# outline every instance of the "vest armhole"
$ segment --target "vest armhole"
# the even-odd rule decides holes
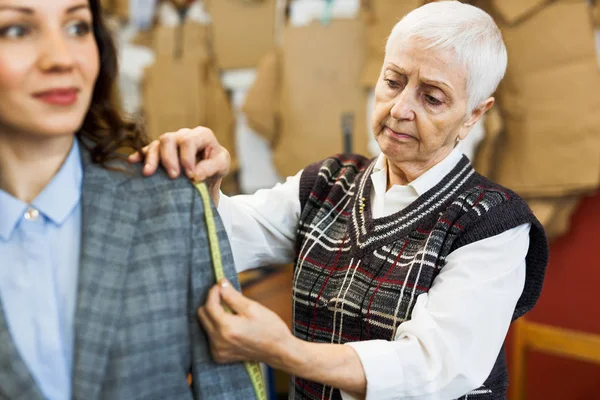
[[[304,208],[313,189],[317,179],[319,171],[322,165],[322,162],[318,162],[310,165],[304,169],[301,175],[300,182],[299,193],[299,197],[301,208],[301,213],[304,209]]]
[[[474,218],[466,227],[466,231],[459,236],[452,247],[453,251],[467,244],[494,236],[525,223],[532,223],[537,220],[524,201],[519,198],[509,200],[494,207],[478,218]]]
[[[451,252],[467,244],[496,235],[525,223],[531,224],[529,249],[526,256],[526,281],[522,294],[517,303],[513,317],[513,321],[533,308],[540,295],[549,256],[549,250],[547,238],[543,227],[529,208],[524,200],[516,198],[499,205],[488,212],[486,216],[477,220],[464,235],[458,238],[452,247]]]

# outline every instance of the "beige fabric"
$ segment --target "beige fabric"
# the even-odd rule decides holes
[[[163,133],[177,130],[183,127],[205,126],[213,130],[221,144],[229,150],[232,158],[232,175],[234,175],[238,165],[235,149],[234,115],[227,94],[221,84],[217,69],[210,61],[206,47],[207,27],[188,20],[185,24],[174,27],[156,26],[153,33],[153,46],[156,53],[156,62],[146,70],[143,85],[143,107],[149,138],[154,139]]]
[[[129,19],[129,0],[100,0],[101,6],[106,13],[123,19]]]
[[[277,50],[273,50],[267,54],[259,64],[256,78],[248,93],[244,104],[242,110],[246,115],[248,125],[255,131],[259,133],[270,142],[274,142],[278,129],[279,97],[279,93],[281,85],[280,71],[281,67],[280,63],[281,57]]]
[[[326,26],[316,23],[309,26],[295,27],[287,26],[284,30],[281,50],[278,56],[271,54],[261,64],[257,79],[247,98],[244,108],[251,127],[270,141],[274,149],[274,162],[278,173],[282,176],[292,175],[313,162],[344,151],[344,141],[342,123],[344,115],[351,115],[353,120],[351,124],[351,152],[368,155],[368,142],[366,116],[366,105],[367,93],[359,83],[365,60],[365,35],[363,23],[357,20],[335,20]]]
[[[593,12],[582,0],[494,0],[473,2],[492,14],[502,30],[509,54],[509,61],[507,74],[496,95],[500,107],[494,107],[486,120],[487,136],[480,149],[475,165],[478,171],[518,192],[525,198],[552,239],[568,233],[571,215],[575,210],[583,193],[594,190],[600,183],[600,100],[600,79],[592,30]]]
[[[600,183],[600,97],[600,74],[598,69],[588,6],[582,1],[558,1],[534,8],[530,3],[519,0],[494,1],[496,15],[504,16],[503,12],[509,5],[513,7],[504,19],[519,21],[513,24],[500,23],[509,54],[509,64],[507,73],[497,93],[504,120],[505,130],[498,151],[496,170],[490,175],[493,179],[527,197],[561,196],[595,189]],[[525,14],[517,15],[513,8],[520,8]]]
[[[207,7],[212,19],[213,43],[218,68],[225,69],[255,67],[264,55],[275,47],[276,0],[249,1],[245,0],[205,0]]]
[[[385,43],[394,25],[406,14],[416,8],[424,4],[425,0],[363,0],[361,9],[366,26],[367,42],[367,61],[362,76],[362,83],[368,87],[374,87],[380,74],[385,52]]]
[[[502,136],[503,128],[503,121],[501,116],[499,107],[495,104],[485,115],[483,123],[484,123],[484,130],[485,134],[484,138],[478,146],[475,158],[473,164],[476,171],[485,176],[490,177],[493,173],[498,160],[494,159],[500,154],[495,150],[501,145],[500,140]]]
[[[566,196],[568,197],[552,198],[537,200],[529,200],[528,203],[534,213],[543,225],[549,239],[554,239],[559,237],[568,233],[572,215],[579,204],[581,196]]]
[[[595,1],[595,3],[592,8],[592,16],[594,24],[594,25],[596,28],[600,28],[600,3],[599,1]]]

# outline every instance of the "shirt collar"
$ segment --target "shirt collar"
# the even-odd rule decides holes
[[[77,140],[74,140],[72,147],[65,161],[57,173],[37,197],[30,204],[55,224],[62,225],[73,210],[79,203],[81,198],[82,178],[83,174],[79,147]],[[3,239],[7,240],[28,207],[28,204],[0,190],[0,235]]]
[[[458,163],[462,157],[462,152],[455,147],[448,156],[428,170],[416,179],[405,186],[395,185],[391,188],[400,188],[413,189],[419,197],[439,183]],[[387,186],[387,165],[385,156],[382,152],[378,157],[375,163],[371,177],[377,195],[381,189],[385,192]]]
[[[18,222],[23,215],[27,208],[27,204],[21,200],[17,199],[0,189],[0,238],[4,240],[8,240]]]

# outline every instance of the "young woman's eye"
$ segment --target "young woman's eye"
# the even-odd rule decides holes
[[[30,32],[30,28],[25,25],[19,25],[11,25],[0,28],[0,37],[6,38],[15,39],[21,38],[27,36]]]
[[[80,22],[73,23],[67,26],[67,31],[70,36],[82,37],[90,33],[91,31],[91,26],[89,23],[82,21],[78,21]]]

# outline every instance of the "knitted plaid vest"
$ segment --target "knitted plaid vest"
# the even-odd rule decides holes
[[[463,157],[456,167],[435,186],[404,209],[392,215],[376,219],[372,218],[370,195],[372,188],[370,176],[375,163],[359,156],[337,156],[310,166],[303,172],[300,185],[300,199],[302,210],[298,232],[293,291],[294,335],[309,342],[342,343],[375,339],[394,340],[398,325],[410,318],[417,296],[428,291],[450,252],[464,245],[496,235],[527,222],[532,223],[527,261],[526,285],[512,317],[517,318],[532,308],[539,297],[548,256],[547,242],[543,229],[524,201],[514,193],[491,182],[474,171],[467,158]],[[469,399],[504,399],[508,382],[506,363],[502,350],[489,377],[481,387],[467,395]],[[290,389],[292,399],[341,399],[339,390],[293,376]]]

